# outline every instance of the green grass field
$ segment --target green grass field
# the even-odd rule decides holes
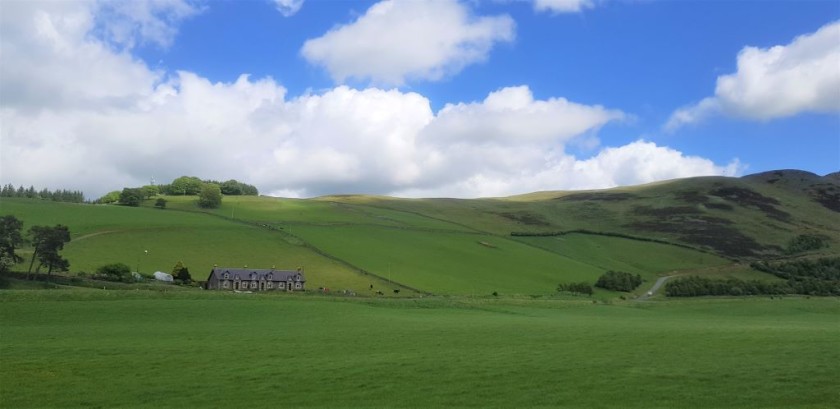
[[[309,288],[326,287],[336,289],[367,290],[372,283],[378,288],[386,288],[382,280],[362,274],[343,263],[317,253],[292,237],[260,227],[231,221],[194,212],[113,206],[99,206],[59,203],[20,199],[2,199],[2,213],[14,214],[25,222],[24,230],[36,223],[49,225],[61,223],[69,226],[73,240],[66,245],[62,253],[71,263],[71,271],[92,273],[100,266],[111,263],[122,262],[143,273],[158,271],[170,272],[176,262],[183,261],[195,280],[204,280],[214,265],[229,267],[249,266],[254,268],[305,269]],[[20,254],[27,260],[18,266],[19,270],[26,271],[31,253],[22,250]]]
[[[706,299],[640,303],[594,304],[587,300],[444,298],[374,300],[197,292],[72,290],[9,290],[0,292],[0,406],[9,408],[216,407],[460,407],[737,408],[832,408],[840,405],[840,366],[840,302],[836,298],[734,299]]]
[[[630,240],[614,237],[609,237],[585,234],[569,234],[564,236],[548,237],[518,237],[517,240],[541,247],[565,256],[585,260],[602,270],[617,270],[641,274],[646,280],[655,279],[656,276],[676,270],[695,269],[717,266],[730,262],[714,255],[659,243]]]
[[[364,226],[337,226],[331,227],[299,226],[294,229],[296,235],[326,251],[363,268],[402,283],[438,294],[489,294],[495,291],[508,294],[545,294],[555,292],[558,282],[589,281],[594,282],[603,271],[579,261],[498,236],[460,233],[447,233]]]

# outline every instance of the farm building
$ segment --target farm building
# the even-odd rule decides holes
[[[264,291],[304,291],[305,280],[302,270],[290,271],[286,270],[264,269],[232,268],[215,267],[211,271],[206,283],[206,289],[219,290]]]

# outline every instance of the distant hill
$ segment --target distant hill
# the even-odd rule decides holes
[[[406,210],[459,223],[480,230],[495,233],[542,234],[580,230],[642,237],[674,242],[714,252],[726,257],[750,259],[783,255],[786,244],[798,234],[826,235],[832,243],[840,243],[840,182],[836,173],[822,177],[808,172],[792,170],[781,170],[745,176],[741,178],[705,177],[681,179],[639,186],[600,190],[571,192],[542,192],[497,199],[456,200],[448,199],[402,200],[374,199],[366,204]],[[333,200],[351,203],[353,199],[329,198]]]
[[[153,199],[140,208],[59,203],[28,199],[1,199],[0,214],[14,214],[30,225],[63,223],[69,225],[74,239],[65,249],[73,271],[91,272],[103,264],[122,261],[143,272],[171,269],[177,261],[183,261],[198,280],[215,265],[290,268],[305,267],[310,290],[322,287],[366,293],[400,291],[400,295],[423,293],[448,294],[551,294],[559,282],[594,282],[605,270],[619,270],[641,275],[646,282],[638,291],[644,291],[659,275],[696,274],[743,278],[774,279],[749,267],[750,260],[840,254],[840,180],[837,173],[824,176],[793,170],[782,170],[739,177],[698,177],[604,190],[535,193],[504,198],[466,199],[411,199],[358,195],[328,196],[306,200],[248,196],[226,196],[220,209],[198,210],[193,197],[167,196],[167,210],[152,209]],[[788,244],[800,235],[819,238],[826,246],[792,254]]]

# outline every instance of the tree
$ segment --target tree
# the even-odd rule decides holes
[[[155,203],[155,207],[161,209],[165,209],[166,207],[167,202],[166,199],[162,198],[158,198]]]
[[[23,222],[12,215],[7,215],[0,218],[0,258],[6,259],[6,263],[0,265],[0,273],[2,273],[15,264],[23,261],[23,258],[17,255],[15,251],[24,241],[21,233],[23,225]],[[11,262],[11,266],[8,266],[9,262]]]
[[[199,196],[199,206],[203,208],[217,208],[221,206],[222,196],[220,186],[217,184],[210,183],[206,183],[202,185],[202,187]]]
[[[120,195],[121,195],[120,191],[110,191],[112,192],[107,193],[98,199],[97,198],[96,203],[109,204],[118,202],[120,199]]]
[[[818,235],[805,234],[799,235],[790,240],[786,249],[786,254],[795,254],[805,252],[811,250],[816,250],[828,246],[827,237]]]
[[[234,179],[232,179],[227,181],[220,183],[221,190],[224,195],[258,195],[258,190],[254,186],[240,182]]]
[[[220,187],[223,194],[228,195],[242,195],[242,190],[239,182],[234,179],[232,179],[221,183]]]
[[[15,266],[16,262],[8,256],[4,254],[5,255],[0,255],[0,274],[4,273],[11,270],[11,268]],[[0,276],[0,283],[4,279]],[[0,288],[4,288],[1,285]]]
[[[596,287],[604,288],[610,290],[628,292],[632,291],[642,283],[642,277],[638,274],[634,275],[628,272],[616,271],[608,271],[599,277],[595,284]]]
[[[569,292],[575,294],[579,294],[592,295],[593,291],[592,287],[586,282],[581,282],[577,283],[562,283],[558,285],[557,290],[559,292]]]
[[[60,256],[59,251],[63,249],[64,244],[70,241],[70,234],[67,226],[57,225],[53,227],[45,226],[33,226],[29,229],[29,233],[34,249],[32,259],[30,263],[29,272],[31,273],[32,267],[36,258],[41,262],[36,270],[39,271],[42,266],[46,265],[48,269],[48,276],[54,270],[66,271],[69,267],[69,262]]]
[[[124,188],[120,195],[119,202],[124,205],[129,206],[135,207],[139,206],[142,201],[144,197],[142,190],[138,188]]]
[[[96,270],[96,278],[111,281],[131,281],[132,277],[130,267],[123,263],[112,263],[114,264],[103,265]]]
[[[141,191],[144,199],[148,199],[159,194],[160,192],[159,187],[155,185],[146,185],[139,188]]]
[[[187,267],[179,260],[174,267],[172,271],[172,275],[174,279],[187,284],[191,282],[191,276]]]
[[[7,184],[3,186],[2,190],[0,190],[0,197],[14,197],[15,195],[15,190],[12,184]]]
[[[203,182],[197,177],[183,176],[175,179],[169,186],[169,194],[174,195],[194,195],[199,194]]]

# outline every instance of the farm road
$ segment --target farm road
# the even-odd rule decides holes
[[[650,290],[638,298],[636,300],[644,300],[656,294],[657,290],[672,276],[664,276],[659,278],[658,278]]]
[[[118,230],[109,230],[107,231],[101,231],[88,234],[72,239],[72,241],[78,241],[93,237],[100,235],[111,233],[118,232]]]

